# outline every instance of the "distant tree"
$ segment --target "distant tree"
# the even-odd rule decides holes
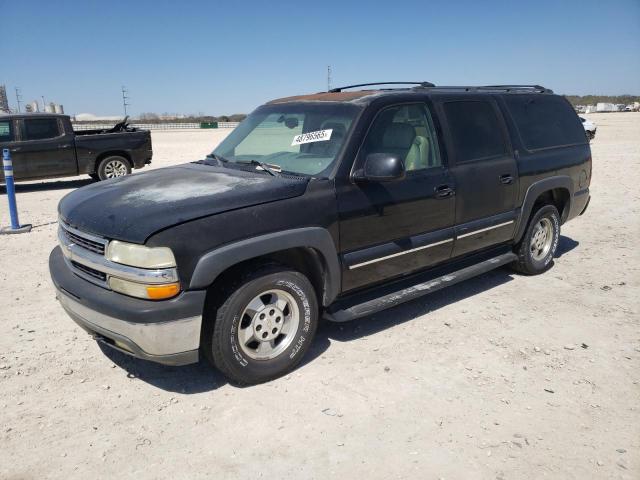
[[[626,94],[628,95],[609,96],[601,95],[587,95],[583,96],[571,95],[564,95],[572,105],[594,105],[598,103],[628,104],[640,101],[640,96],[635,96]]]
[[[245,114],[233,114],[228,117],[230,122],[240,122],[245,119],[247,115]]]
[[[161,119],[159,117],[156,113],[150,112],[144,112],[139,115],[139,119],[143,121],[150,122],[157,122]]]

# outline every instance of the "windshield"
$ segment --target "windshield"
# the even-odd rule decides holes
[[[315,176],[325,174],[331,167],[346,138],[353,121],[360,109],[356,105],[340,104],[284,104],[282,105],[268,105],[260,108],[252,113],[214,150],[213,154],[226,160],[238,163],[256,161],[279,167],[284,171]]]

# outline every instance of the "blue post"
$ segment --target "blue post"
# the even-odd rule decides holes
[[[15,193],[15,187],[13,173],[13,167],[10,152],[10,150],[5,148],[2,152],[2,158],[5,181],[10,213],[11,227],[7,227],[0,230],[0,233],[6,234],[11,233],[23,233],[31,230],[31,225],[27,225],[21,226],[19,222]]]

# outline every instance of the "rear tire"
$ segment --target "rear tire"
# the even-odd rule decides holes
[[[558,211],[554,205],[545,205],[540,208],[533,214],[522,239],[516,247],[514,251],[518,256],[518,260],[511,264],[512,268],[517,271],[529,275],[534,275],[542,273],[549,269],[552,265],[554,256],[558,245],[560,233],[560,217]]]
[[[101,160],[98,166],[96,173],[99,180],[105,180],[124,176],[131,174],[131,166],[128,160],[121,156],[108,156]]]
[[[248,273],[239,278],[219,302],[215,311],[205,312],[209,314],[203,333],[203,351],[208,360],[229,379],[237,384],[248,385],[262,383],[286,374],[296,367],[310,347],[318,325],[319,310],[314,289],[308,279],[301,273],[278,266],[270,265]]]

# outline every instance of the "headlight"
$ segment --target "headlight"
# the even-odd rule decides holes
[[[109,285],[112,290],[127,295],[140,298],[154,300],[163,300],[176,296],[180,291],[180,285],[178,282],[166,284],[162,284],[154,285],[137,283],[115,277],[111,277],[109,280]]]
[[[114,262],[126,265],[143,268],[168,268],[176,266],[175,258],[170,248],[166,247],[147,247],[142,245],[127,243],[115,240],[109,242],[106,252],[106,258]]]

